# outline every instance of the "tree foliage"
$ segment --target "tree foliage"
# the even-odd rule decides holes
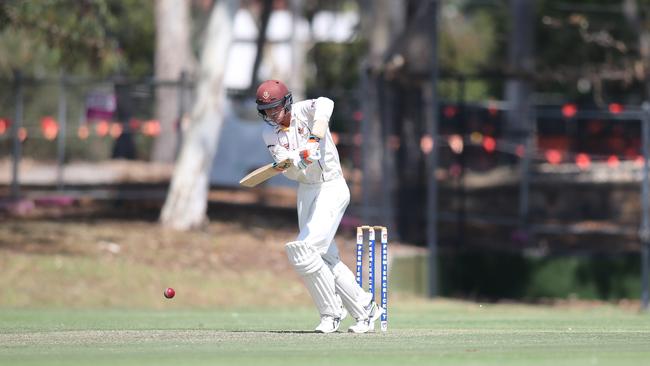
[[[585,102],[628,99],[632,103],[643,94],[642,87],[645,74],[641,69],[642,59],[639,48],[639,35],[624,13],[622,3],[612,4],[589,0],[574,4],[553,0],[540,1],[537,8],[536,37],[536,69],[541,73],[553,76],[548,79],[555,82],[539,85],[539,89],[549,92],[562,91],[567,97]],[[642,6],[636,14],[642,20],[645,16]],[[641,5],[650,5],[649,1],[637,1]]]
[[[19,69],[28,74],[45,74],[55,72],[61,69],[78,74],[106,75],[127,70],[130,75],[140,76],[151,74],[154,43],[154,24],[152,3],[148,1],[126,0],[121,1],[101,0],[52,0],[36,1],[4,0],[0,5],[0,75],[7,76]]]
[[[576,3],[563,0],[540,0],[535,2],[534,23],[534,39],[535,75],[528,76],[535,81],[535,89],[539,96],[548,96],[555,99],[570,100],[585,103],[601,103],[614,100],[621,102],[637,103],[644,94],[643,89],[647,71],[640,50],[641,34],[650,30],[649,18],[650,0],[629,0],[614,2],[605,2],[597,0],[584,0]],[[487,3],[464,1],[463,13],[484,9],[490,18],[495,31],[493,46],[484,70],[493,74],[508,74],[507,51],[512,22],[508,1],[498,1]],[[637,5],[632,9],[626,9],[625,4]],[[638,20],[638,27],[632,22],[630,16]]]

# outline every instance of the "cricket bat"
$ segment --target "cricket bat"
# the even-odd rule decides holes
[[[255,170],[247,175],[239,181],[239,184],[246,187],[254,187],[267,180],[277,175],[286,169],[291,166],[292,162],[289,158],[277,163],[271,163],[263,166]]]

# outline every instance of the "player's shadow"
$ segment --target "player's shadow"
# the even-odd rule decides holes
[[[231,330],[227,332],[238,333],[264,333],[285,334],[320,334],[314,331],[302,330]]]
[[[267,331],[267,333],[287,334],[308,334],[313,333],[311,334],[315,334],[318,333],[314,331],[298,330],[274,330],[272,331]]]

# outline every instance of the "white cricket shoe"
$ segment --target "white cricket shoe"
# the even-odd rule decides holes
[[[348,328],[348,332],[355,333],[366,333],[370,331],[374,331],[375,325],[375,321],[378,320],[385,311],[382,307],[378,305],[373,301],[371,299],[371,303],[365,308],[368,310],[368,318],[364,319],[358,319],[356,324],[353,325]]]
[[[337,331],[340,325],[341,319],[340,317],[333,317],[328,315],[321,316],[321,321],[319,325],[315,329],[315,333],[332,333]]]

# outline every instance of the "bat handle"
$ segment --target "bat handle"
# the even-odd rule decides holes
[[[280,165],[276,162],[274,162],[272,167],[277,171],[283,172],[282,171],[286,170],[287,166],[287,164],[285,163],[281,165]]]

